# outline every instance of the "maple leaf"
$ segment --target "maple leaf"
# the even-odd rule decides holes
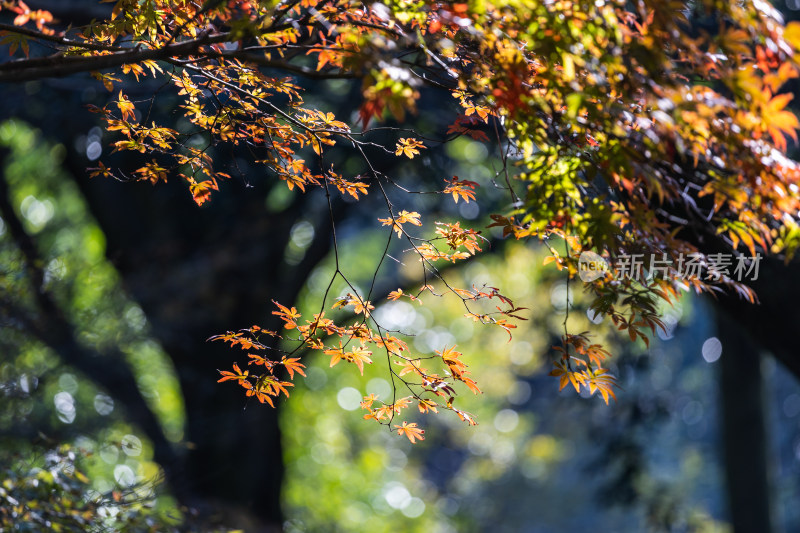
[[[20,34],[4,32],[0,32],[3,37],[0,41],[0,45],[9,45],[9,55],[13,56],[19,46],[21,48],[26,58],[29,56],[29,49],[28,38],[25,36]]]
[[[402,289],[398,288],[397,290],[393,291],[392,291],[387,295],[387,299],[390,300],[396,300],[403,296],[404,294]]]
[[[190,186],[190,191],[194,200],[198,206],[201,206],[210,199],[212,190],[218,190],[217,182],[213,179],[203,181],[198,183],[192,177],[188,178]]]
[[[332,367],[339,363],[340,361],[344,359],[344,350],[341,342],[339,342],[339,348],[331,348],[324,350],[324,354],[332,356],[329,367]]]
[[[417,423],[409,423],[403,422],[402,426],[398,425],[393,426],[397,429],[398,435],[405,435],[413,445],[418,440],[424,440],[424,436],[425,431],[417,427]]]
[[[424,399],[420,399],[418,402],[418,408],[420,412],[424,414],[430,411],[435,412],[433,413],[438,413],[438,404],[431,400]]]
[[[319,71],[327,64],[334,66],[341,66],[341,52],[340,52],[329,47],[324,47],[320,46],[309,49],[306,55],[317,53],[318,55],[316,70]]]
[[[423,304],[422,300],[418,298],[412,294],[407,294],[401,289],[396,289],[398,290],[392,291],[388,294],[386,298],[391,301],[397,300],[402,297],[408,297],[412,301],[417,301],[421,305]]]
[[[306,375],[303,369],[306,366],[298,362],[301,358],[283,358],[280,362],[280,364],[283,364],[289,374],[292,380],[295,372],[305,377]]]
[[[260,390],[254,387],[250,387],[246,392],[247,397],[255,396],[260,403],[266,403],[274,408],[275,406],[269,394],[267,394],[264,390]]]
[[[402,224],[407,222],[417,226],[421,226],[422,224],[419,219],[421,215],[417,211],[409,212],[403,209],[396,218],[397,223]]]
[[[409,395],[409,397],[405,397],[398,399],[392,404],[387,405],[388,408],[395,413],[398,414],[404,409],[410,407],[412,399]]]
[[[368,420],[374,420],[379,422],[383,419],[380,417],[380,413],[379,410],[371,410],[370,412],[364,415],[363,414],[363,419]]]
[[[406,343],[396,337],[390,335],[383,338],[374,339],[377,345],[384,346],[389,353],[397,354],[400,352],[408,350],[408,347]]]
[[[462,375],[459,379],[462,382],[475,394],[482,394],[482,390],[478,387],[477,382],[470,378]]]
[[[401,138],[397,144],[395,153],[397,156],[404,155],[410,159],[413,159],[415,155],[419,155],[420,153],[419,149],[424,149],[425,147],[422,142],[412,138]]]
[[[459,417],[463,421],[467,422],[471,426],[477,425],[477,421],[475,419],[473,415],[464,411],[454,408],[451,406],[451,410],[455,412]]]
[[[793,99],[793,95],[789,93],[780,94],[775,96],[770,99],[771,95],[769,91],[766,91],[765,96],[770,101],[764,106],[763,113],[763,119],[775,144],[780,150],[785,151],[787,147],[785,138],[782,133],[786,133],[790,135],[795,142],[797,142],[797,137],[796,130],[800,128],[800,123],[796,115],[792,112],[784,109],[789,102]]]
[[[359,110],[359,117],[363,127],[366,128],[373,116],[374,117],[380,117],[383,113],[386,106],[385,100],[378,94],[369,95],[364,101]]]
[[[136,64],[123,64],[122,67],[123,74],[128,74],[132,72],[138,83],[139,80],[139,76],[144,74],[144,69],[142,65]]]
[[[309,180],[302,174],[298,174],[287,172],[281,172],[279,168],[279,178],[285,182],[289,190],[293,190],[295,186],[299,188],[302,192],[305,192],[305,188]]]
[[[572,371],[568,367],[566,362],[562,360],[553,363],[555,368],[548,374],[560,378],[559,390],[562,390],[567,384],[571,384],[579,394],[581,385],[585,385],[587,381],[587,377],[581,372]]]
[[[609,357],[611,354],[600,345],[598,344],[591,344],[586,350],[585,354],[590,361],[599,367],[601,365],[602,361]]]
[[[447,365],[454,374],[461,374],[466,368],[466,364],[458,358],[463,354],[455,350],[455,346],[449,348],[447,347],[440,351],[435,351],[442,359],[445,364]]]
[[[376,308],[368,301],[363,301],[359,299],[354,302],[354,312],[357,314],[364,314],[365,316],[369,316],[371,310],[373,310]]]
[[[359,192],[365,195],[368,193],[368,184],[360,181],[350,181],[343,178],[337,174],[331,171],[329,173],[328,180],[333,183],[342,194],[348,194],[357,200]]]
[[[368,317],[371,311],[375,308],[371,303],[372,302],[362,300],[359,296],[355,296],[351,293],[348,293],[336,301],[332,307],[333,308],[345,307],[350,305],[354,305],[354,312],[357,314],[363,314]]]
[[[469,102],[461,103],[463,104],[465,111],[464,115],[469,116],[475,114],[485,121],[491,113],[491,110],[485,106],[475,105]]]
[[[478,243],[478,237],[482,238],[480,232],[470,229],[462,229],[459,222],[451,224],[437,222],[438,227],[436,233],[445,238],[451,250],[454,250],[461,246],[465,247],[470,255],[474,255],[476,251],[482,251]],[[453,254],[465,258],[469,256]]]
[[[287,397],[289,397],[289,393],[287,387],[293,387],[294,384],[290,382],[282,381],[270,375],[262,375],[257,382],[256,389],[264,393],[274,396],[279,396],[281,392]]]
[[[295,307],[288,308],[273,300],[273,302],[279,309],[279,311],[273,311],[272,314],[277,316],[285,322],[284,327],[286,329],[293,329],[297,327],[296,319],[302,317]]]
[[[233,372],[227,371],[219,371],[222,376],[217,382],[223,382],[229,380],[238,380],[236,381],[246,380],[249,374],[246,369],[243,373],[235,362],[233,365]]]
[[[404,361],[395,361],[395,363],[401,365],[405,365],[398,372],[398,376],[403,376],[410,373],[413,373],[422,376],[428,372],[421,366],[421,360],[417,359],[409,360],[408,359]]]
[[[98,161],[98,167],[94,168],[88,168],[90,178],[101,176],[104,177],[113,177],[113,172],[100,161]]]
[[[392,229],[396,232],[398,237],[401,238],[404,232],[402,225],[407,222],[413,225],[419,226],[423,225],[419,219],[421,215],[417,212],[409,212],[403,209],[398,215],[393,218],[377,219],[385,226],[392,226]]]
[[[371,415],[365,415],[364,419],[371,418],[377,421],[381,421],[389,418],[392,412],[391,406],[385,405],[373,410]]]
[[[274,363],[270,360],[258,354],[249,353],[248,357],[252,359],[248,364],[261,365],[271,367]]]
[[[123,95],[122,91],[120,91],[118,96],[117,105],[121,112],[123,120],[135,119],[135,105]]]
[[[369,356],[373,353],[368,350],[363,345],[354,348],[349,352],[343,354],[343,358],[352,363],[356,364],[362,376],[363,375],[364,363],[372,364],[372,360]]]
[[[446,194],[452,194],[455,203],[458,203],[460,197],[464,199],[465,203],[469,203],[470,200],[475,201],[476,198],[474,190],[478,185],[476,182],[467,180],[459,180],[457,176],[454,176],[450,179],[445,179],[444,181],[449,184],[443,192]]]
[[[586,380],[590,393],[593,394],[597,391],[599,391],[607,406],[609,403],[609,397],[613,398],[616,402],[616,396],[613,390],[613,386],[617,386],[615,377],[607,373],[608,369],[598,368],[598,369],[590,373]]]
[[[372,394],[363,397],[363,399],[360,403],[360,407],[363,409],[371,409],[372,404],[379,399],[378,398],[373,392]]]
[[[454,133],[465,134],[477,141],[489,142],[489,138],[485,132],[473,127],[478,126],[482,123],[475,115],[468,117],[464,115],[460,115],[453,124],[448,127],[447,134],[449,135]]]
[[[339,121],[335,119],[335,115],[329,112],[327,113],[318,110],[316,111],[317,115],[323,123],[327,126],[344,130],[349,132],[350,128],[343,122]]]

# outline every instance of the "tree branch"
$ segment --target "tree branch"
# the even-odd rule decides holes
[[[181,64],[188,64],[216,58],[229,58],[238,59],[247,63],[263,67],[284,70],[311,79],[353,79],[363,77],[362,73],[337,71],[335,72],[322,72],[288,62],[271,60],[265,57],[247,53],[241,50],[232,50],[234,51],[213,52],[205,53],[202,57],[195,60],[177,60],[176,63]]]
[[[0,82],[15,83],[51,77],[57,77],[115,67],[130,63],[139,63],[146,60],[160,60],[188,55],[196,52],[204,45],[226,42],[230,40],[230,33],[219,33],[215,34],[203,33],[194,39],[167,45],[161,48],[153,49],[132,48],[126,51],[94,56],[65,56],[60,52],[43,58],[21,59],[0,64]]]
[[[35,30],[19,26],[0,23],[0,31],[22,35],[34,38],[40,40],[68,46],[83,48],[92,50],[115,51],[125,51],[124,48],[87,42],[73,40],[57,35],[51,35]]]

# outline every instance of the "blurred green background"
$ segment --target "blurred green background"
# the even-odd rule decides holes
[[[110,244],[89,186],[69,174],[71,150],[97,160],[91,132],[70,147],[52,143],[20,120],[0,124],[7,201],[36,249],[38,264],[29,264],[6,216],[0,226],[0,384],[4,406],[0,413],[0,523],[5,530],[270,531],[277,519],[286,531],[607,531],[728,531],[718,366],[731,347],[719,339],[717,316],[707,301],[686,297],[678,307],[664,309],[668,329],[648,347],[618,341],[609,325],[592,321],[578,283],[567,286],[554,267],[541,267],[546,251],[535,245],[497,242],[491,252],[445,273],[454,286],[498,286],[529,310],[510,341],[503,330],[472,323],[455,297],[427,298],[425,306],[406,301],[381,302],[373,314],[382,325],[405,332],[413,352],[423,355],[456,343],[484,393],[477,396],[461,389],[458,406],[476,415],[480,425],[470,428],[450,413],[408,416],[426,429],[426,440],[416,445],[363,417],[358,401],[370,392],[387,401],[392,395],[391,375],[380,356],[360,376],[352,364],[330,368],[327,356],[308,355],[307,377],[298,380],[289,400],[281,399],[276,427],[249,419],[270,408],[246,400],[238,388],[213,382],[241,354],[203,341],[209,335],[270,320],[267,292],[253,287],[261,273],[247,279],[246,294],[263,307],[246,307],[247,321],[226,312],[226,298],[244,306],[229,271],[219,279],[206,272],[231,259],[247,263],[245,254],[217,257],[213,251],[232,239],[225,226],[204,250],[204,237],[217,230],[199,217],[215,211],[199,209],[177,246],[145,226],[134,242],[161,242],[166,255]],[[800,495],[800,386],[768,358],[763,364],[771,501],[775,522],[786,531],[800,530],[800,511],[794,503]],[[306,314],[315,313],[335,267],[329,250],[314,251],[325,226],[315,217],[313,197],[299,209],[297,195],[278,188],[253,191],[265,213],[290,219],[285,244],[278,252],[285,272],[302,272],[296,306]],[[611,369],[620,379],[619,401],[606,406],[600,398],[558,390],[557,379],[550,377],[550,345],[557,344],[569,300],[570,331],[590,331],[616,354]],[[367,209],[358,216],[340,218],[340,260],[363,295],[368,291],[386,235]],[[144,431],[121,393],[86,377],[92,364],[101,369],[127,367],[171,450],[188,471],[164,480],[164,470],[154,457],[153,431]],[[494,156],[478,143],[459,140],[438,156],[452,161],[459,176],[486,182],[493,176]],[[75,341],[88,353],[80,369],[66,361],[45,330],[57,327],[35,288],[37,272],[42,274],[41,286],[61,311]],[[379,277],[391,288],[421,286],[421,266],[399,247]],[[440,204],[420,195],[417,206],[435,211],[440,220],[471,219],[475,227],[486,226],[487,216],[471,204]],[[248,501],[206,488],[197,471],[247,488]],[[108,212],[125,217],[124,199],[133,185],[113,183],[120,196],[100,195]],[[263,486],[277,482],[282,513],[260,513]],[[170,343],[208,352],[187,378],[188,363]],[[164,271],[165,258],[180,245],[191,269]],[[192,398],[194,385],[221,407],[213,416]],[[159,210],[176,199],[171,196],[142,215],[167,224]],[[169,336],[185,321],[203,326],[176,340]],[[424,180],[411,167],[395,169],[405,181]],[[501,195],[488,186],[480,189],[488,206]],[[201,309],[186,287],[208,294]],[[330,294],[337,296],[352,290],[338,279]],[[264,448],[270,438],[278,438],[281,448]],[[272,246],[254,238],[241,246]],[[222,217],[248,216],[235,208]],[[160,276],[171,283],[152,288]],[[200,435],[191,420],[208,428]],[[194,230],[198,244],[186,239]]]

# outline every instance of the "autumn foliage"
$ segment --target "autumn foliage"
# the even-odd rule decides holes
[[[372,193],[385,199],[385,211],[374,224],[407,244],[406,251],[435,279],[438,265],[466,260],[488,247],[480,229],[440,220],[389,201],[384,188],[444,195],[456,202],[476,202],[480,184],[466,176],[442,176],[439,190],[411,191],[371,163],[377,155],[415,161],[429,149],[463,136],[498,147],[503,157],[493,185],[504,189],[510,208],[491,217],[503,237],[540,240],[552,251],[548,261],[569,279],[577,277],[579,254],[590,250],[611,261],[630,254],[699,256],[703,275],[686,279],[673,267],[643,280],[606,275],[582,284],[592,299],[591,311],[606,316],[633,341],[647,341],[661,324],[658,304],[675,301],[683,291],[710,292],[730,290],[753,302],[757,297],[743,281],[708,271],[710,253],[771,254],[790,259],[800,244],[798,164],[784,155],[800,124],[788,107],[792,97],[783,86],[798,75],[800,23],[783,24],[779,14],[762,1],[560,1],[549,2],[473,0],[459,3],[401,0],[367,4],[351,0],[215,1],[118,0],[107,20],[64,30],[49,15],[15,0],[1,3],[16,14],[13,25],[1,25],[2,43],[12,57],[0,65],[0,82],[89,72],[113,95],[106,106],[92,108],[115,136],[113,150],[141,153],[141,166],[131,171],[96,163],[91,175],[155,183],[179,178],[199,206],[233,186],[207,151],[213,146],[245,146],[270,177],[283,181],[288,189],[358,200]],[[321,312],[306,318],[287,302],[274,304],[284,329],[278,333],[256,327],[213,337],[243,349],[249,359],[220,373],[262,403],[273,405],[280,395],[288,396],[296,375],[304,376],[302,360],[319,351],[334,365],[352,364],[361,372],[382,353],[392,375],[411,394],[392,398],[364,398],[365,417],[390,426],[413,442],[425,438],[415,423],[392,424],[395,416],[414,406],[422,413],[450,410],[470,425],[476,420],[455,406],[458,386],[479,394],[480,389],[458,350],[445,346],[428,358],[414,355],[401,337],[383,328],[372,315],[374,296],[353,291],[334,303],[324,294]],[[552,373],[565,386],[597,392],[606,403],[615,396],[614,379],[605,366],[610,353],[583,334],[569,333],[566,325]],[[303,79],[355,78],[361,81],[362,103],[355,123],[304,104]],[[464,302],[466,318],[512,332],[522,309],[495,287],[450,287],[445,290]],[[163,81],[180,101],[180,120],[160,125],[147,118],[152,99],[137,101],[126,95],[127,87],[149,77]],[[403,126],[422,98],[422,87],[438,90],[453,105],[441,107],[451,123],[445,131],[421,132]],[[355,176],[333,167],[325,155],[333,147],[347,147],[360,157],[363,169]],[[420,291],[395,290],[387,298],[421,301],[434,290],[427,283]],[[263,336],[279,336],[296,347],[279,354],[266,351]],[[348,317],[330,318],[331,307],[352,310]],[[493,303],[493,311],[470,307],[479,301]],[[335,276],[346,278],[346,267],[337,263]],[[33,43],[58,49],[53,56]]]

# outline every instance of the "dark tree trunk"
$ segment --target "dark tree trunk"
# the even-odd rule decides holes
[[[226,330],[247,327],[255,323],[275,330],[280,326],[273,321],[271,299],[292,305],[312,270],[331,251],[330,222],[327,205],[319,191],[297,197],[282,212],[269,212],[265,201],[275,177],[249,175],[250,187],[237,174],[238,167],[248,173],[248,161],[237,161],[237,169],[224,168],[235,177],[225,183],[210,203],[199,209],[178,178],[154,187],[145,183],[122,184],[110,179],[88,179],[86,169],[91,166],[77,140],[87,135],[97,118],[84,110],[86,103],[95,103],[96,84],[89,90],[84,79],[59,79],[25,85],[3,86],[0,115],[19,118],[41,128],[46,139],[67,146],[66,164],[106,237],[107,255],[118,271],[124,288],[144,311],[153,334],[175,365],[188,418],[183,442],[171,447],[147,416],[134,421],[151,439],[178,500],[200,511],[205,519],[251,531],[278,531],[282,522],[280,493],[284,470],[277,410],[245,399],[243,390],[228,383],[217,384],[217,369],[229,369],[234,360],[245,358],[246,353],[205,339]],[[302,218],[315,225],[315,237],[300,264],[288,266],[283,257],[293,225]],[[117,387],[116,395],[122,404],[139,405],[136,387]],[[138,168],[142,160],[109,159],[104,153],[103,161],[124,169]],[[143,99],[159,87],[145,85],[131,88]],[[233,154],[215,153],[219,168],[228,166]],[[101,364],[115,364],[114,358],[102,358]],[[164,114],[171,112],[163,107],[152,112]]]
[[[720,359],[720,393],[722,417],[722,432],[728,505],[734,533],[769,533],[772,529],[770,502],[768,447],[764,410],[763,376],[761,370],[762,360],[759,350],[740,325],[721,312],[719,322],[724,351]]]
[[[230,363],[219,364],[225,357],[222,346],[198,350],[193,346],[186,349],[171,349],[170,353],[177,367],[187,413],[187,430],[186,439],[189,449],[183,462],[186,501],[213,523],[253,531],[278,531],[282,520],[281,501],[281,488],[284,470],[282,459],[281,437],[278,421],[278,412],[257,402],[245,402],[243,390],[216,384],[212,370],[215,366],[230,367]]]
[[[239,350],[233,351],[224,344],[204,341],[212,335],[254,324],[278,330],[273,318],[271,299],[293,304],[309,273],[330,249],[326,211],[310,209],[308,196],[300,196],[286,212],[271,215],[265,207],[265,186],[246,189],[239,183],[231,183],[207,208],[197,209],[182,184],[161,186],[155,189],[145,184],[122,185],[108,181],[89,181],[78,179],[108,239],[108,254],[123,278],[124,285],[145,312],[154,332],[176,367],[187,413],[186,448],[180,479],[185,486],[176,488],[182,498],[208,518],[218,517],[225,523],[256,531],[276,531],[281,524],[280,491],[283,475],[282,453],[277,411],[256,402],[248,402],[240,388],[216,383],[216,369],[230,368],[232,361],[245,355]],[[300,264],[288,269],[283,257],[293,223],[312,212],[318,216],[317,236]]]

